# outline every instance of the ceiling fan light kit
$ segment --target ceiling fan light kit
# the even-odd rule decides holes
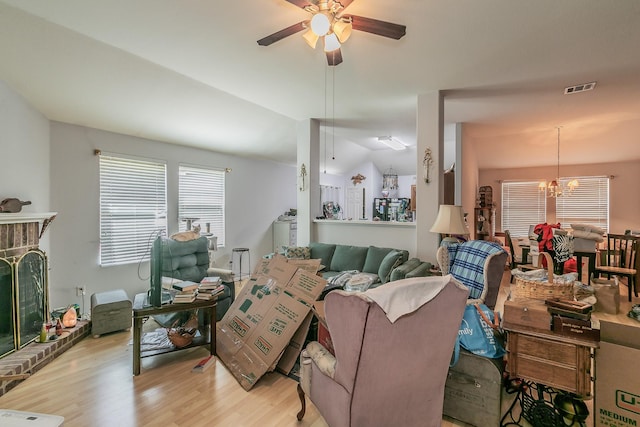
[[[341,45],[335,33],[327,34],[324,38],[324,51],[327,52],[331,52],[336,50],[340,48],[342,46]]]
[[[327,35],[331,27],[330,21],[325,12],[318,12],[312,17],[310,26],[312,30],[317,36],[321,37]]]
[[[315,49],[316,46],[319,39],[319,37],[313,30],[309,29],[303,36],[303,38],[311,48]]]
[[[282,39],[305,29],[309,30],[303,34],[303,38],[310,47],[315,49],[319,38],[323,38],[323,44],[329,66],[339,65],[342,61],[341,46],[351,35],[353,29],[398,40],[406,34],[406,26],[369,18],[352,15],[343,15],[344,10],[351,4],[353,0],[285,0],[297,6],[313,15],[310,20],[300,22],[263,38],[256,42],[261,46],[268,46]]]
[[[333,24],[333,30],[336,35],[341,43],[343,43],[351,36],[352,30],[352,22],[350,17],[342,17]]]

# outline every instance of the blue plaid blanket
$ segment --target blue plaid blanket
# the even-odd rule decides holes
[[[449,254],[449,273],[458,280],[470,289],[470,293],[469,298],[474,299],[480,298],[484,289],[484,267],[486,259],[489,255],[499,252],[505,251],[499,244],[487,241],[473,240],[458,244],[454,244],[447,246]]]

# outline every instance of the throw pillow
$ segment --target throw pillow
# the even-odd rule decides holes
[[[392,250],[384,257],[381,263],[378,271],[378,275],[382,284],[386,283],[390,280],[391,271],[396,267],[402,263],[403,253],[400,251]]]
[[[407,276],[405,275],[418,267],[421,263],[420,259],[416,258],[411,258],[401,265],[391,270],[389,281],[394,281],[403,279]]]
[[[290,246],[285,248],[284,254],[286,258],[293,259],[310,259],[310,247],[304,247]]]
[[[344,245],[337,245],[331,261],[330,268],[331,271],[342,271],[353,270],[362,271],[368,251],[367,247]]]
[[[368,273],[373,273],[377,274],[379,270],[380,265],[382,261],[387,254],[393,250],[392,248],[381,248],[373,246],[369,246],[363,269],[362,271]]]
[[[331,264],[331,262],[336,246],[335,244],[331,244],[323,243],[312,242],[309,246],[311,255],[311,259],[321,259],[321,265],[325,266],[326,270]]]

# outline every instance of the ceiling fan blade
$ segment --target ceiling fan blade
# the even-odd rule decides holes
[[[334,0],[335,3],[339,3],[342,7],[343,10],[347,8],[354,0]]]
[[[313,2],[305,0],[286,0],[286,1],[299,7],[303,9],[308,6],[313,6],[314,4]]]
[[[352,25],[353,29],[370,33],[398,40],[406,34],[406,26],[369,18],[353,15],[348,15],[352,20]]]
[[[276,32],[257,41],[260,46],[267,46],[289,36],[301,31],[307,27],[308,21],[302,21],[298,23],[286,28]]]
[[[336,66],[343,62],[343,61],[340,48],[330,52],[326,52],[327,61],[329,66]]]

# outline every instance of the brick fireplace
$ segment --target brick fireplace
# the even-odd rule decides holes
[[[4,393],[55,358],[89,333],[88,322],[80,322],[59,340],[45,343],[36,343],[42,323],[49,321],[50,317],[47,256],[39,247],[40,239],[49,224],[55,218],[56,213],[31,214],[27,213],[0,213],[0,396]]]

